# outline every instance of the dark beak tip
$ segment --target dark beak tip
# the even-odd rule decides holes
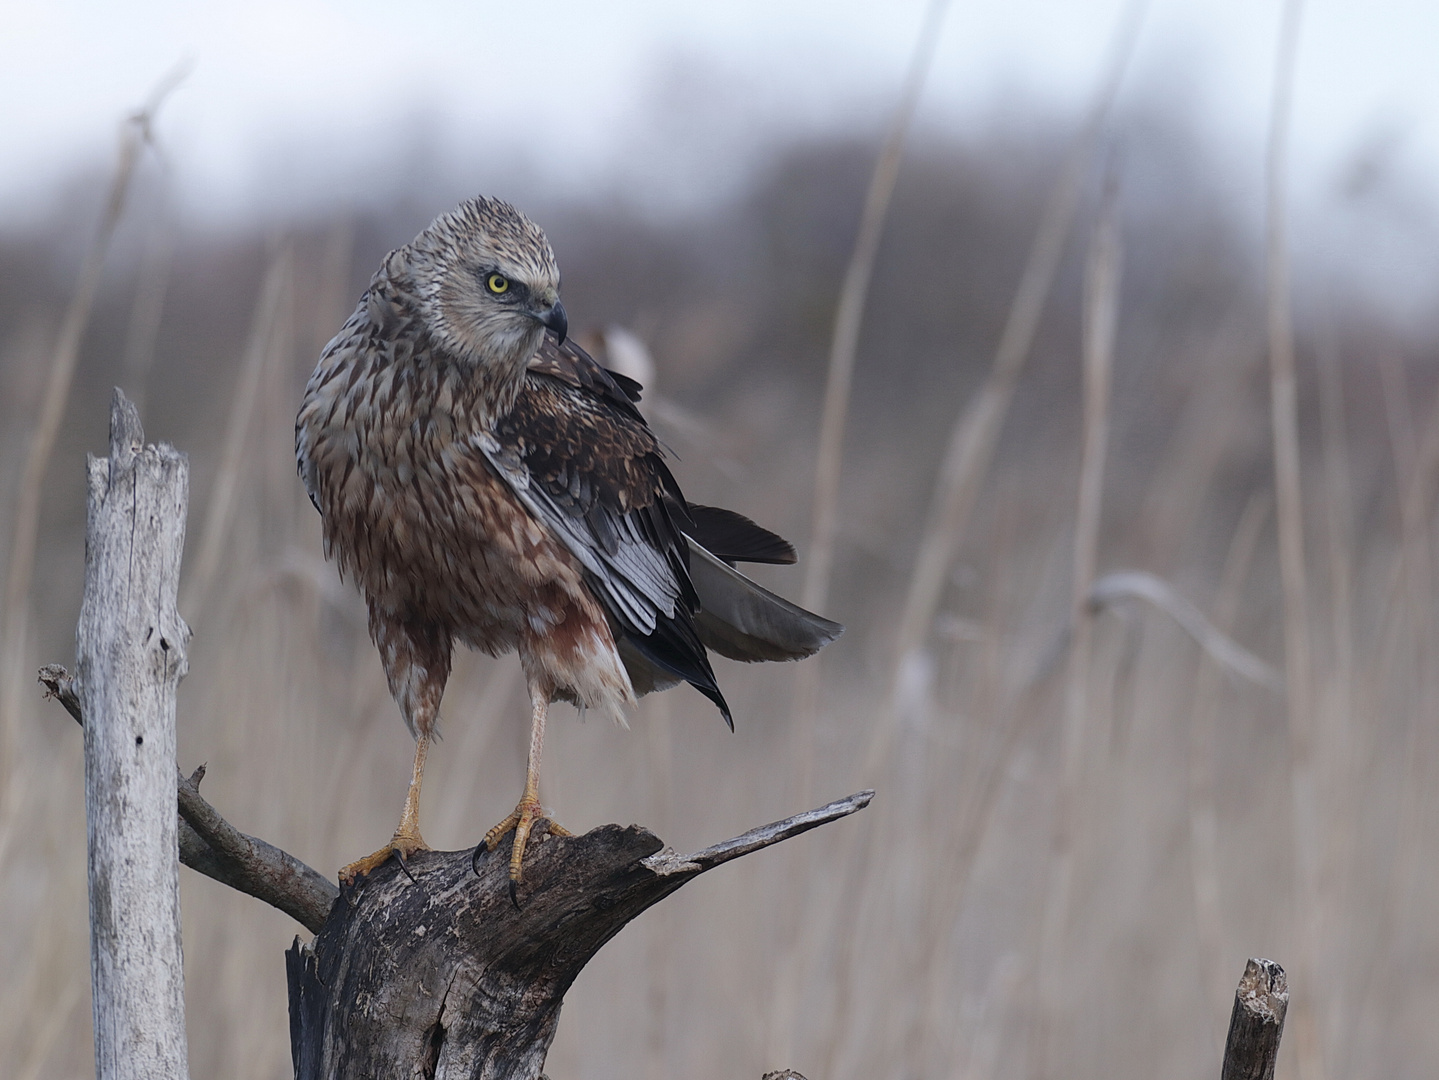
[[[543,321],[544,325],[554,333],[559,343],[562,344],[566,341],[568,328],[567,315],[561,302],[557,301]]]

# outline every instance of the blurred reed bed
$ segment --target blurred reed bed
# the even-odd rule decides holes
[[[1233,986],[1250,954],[1302,966],[1324,1075],[1420,1077],[1439,1053],[1433,896],[1439,751],[1432,731],[1434,489],[1439,462],[1438,340],[1351,301],[1296,308],[1294,376],[1312,663],[1309,820],[1296,823],[1285,696],[1195,642],[1193,616],[1273,669],[1283,669],[1285,635],[1271,454],[1261,241],[1203,173],[1203,140],[1140,113],[1111,119],[1127,136],[1110,202],[1094,166],[1076,170],[1064,119],[1029,113],[960,139],[929,131],[908,150],[875,257],[871,303],[857,337],[826,611],[851,627],[817,667],[813,738],[796,739],[790,720],[794,671],[722,665],[738,733],[684,689],[644,701],[628,732],[558,714],[547,750],[545,800],[570,827],[641,821],[678,848],[703,844],[866,785],[881,789],[872,810],[683,890],[610,943],[572,989],[547,1071],[558,1078],[741,1077],[788,1065],[818,1080],[1039,1075],[1106,1078],[1213,1075]],[[142,198],[117,233],[49,468],[39,518],[25,664],[70,658],[82,558],[82,451],[102,447],[109,385],[141,378],[148,432],[190,452],[194,471],[184,610],[196,633],[181,699],[181,766],[209,765],[204,791],[233,822],[329,872],[387,836],[408,777],[409,747],[366,633],[362,604],[321,557],[318,523],[293,472],[292,418],[305,377],[385,252],[454,200],[444,189],[330,220],[154,240],[158,210]],[[656,365],[646,399],[689,496],[738,508],[805,545],[833,317],[874,160],[873,142],[797,141],[758,166],[748,192],[704,216],[658,224],[617,203],[526,205],[555,240],[576,328],[631,327]],[[26,779],[0,884],[0,1061],[7,1076],[88,1076],[90,1060],[80,732],[25,680],[12,758]],[[271,1078],[289,1075],[282,954],[298,927],[262,905],[188,873],[182,880],[192,1065],[195,1076]],[[471,846],[512,804],[523,769],[525,714],[517,662],[460,654],[425,792],[425,835],[439,847]],[[1070,177],[1074,241],[1057,246],[989,452],[916,632],[899,632],[955,420],[987,383],[1056,177]],[[0,498],[10,514],[74,269],[62,255],[80,226],[56,220],[0,239]],[[1295,897],[1297,833],[1315,840],[1312,896]],[[896,709],[896,650],[903,638],[918,664]],[[1096,384],[1110,353],[1109,390],[1082,404],[1085,354]],[[801,572],[764,568],[764,582],[798,596]]]

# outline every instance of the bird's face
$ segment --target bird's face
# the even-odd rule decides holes
[[[562,342],[567,334],[567,316],[559,299],[559,273],[551,247],[541,230],[506,202],[478,198],[441,217],[416,240],[414,248],[426,256],[419,278],[433,333],[458,357],[476,364],[519,374],[538,347],[545,329],[551,329]]]

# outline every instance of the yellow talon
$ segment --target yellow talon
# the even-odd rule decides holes
[[[385,863],[392,857],[397,857],[402,865],[416,852],[432,850],[425,842],[417,830],[406,832],[397,832],[388,844],[371,854],[347,865],[340,870],[339,875],[341,882],[347,885],[352,884],[358,877],[365,876]]]
[[[505,834],[513,828],[515,833],[509,866],[509,875],[512,885],[518,885],[522,879],[522,860],[530,836],[536,823],[543,823],[543,830],[555,836],[572,836],[569,831],[546,816],[537,797],[524,796],[510,815],[487,832],[483,842],[488,850],[494,851]]]

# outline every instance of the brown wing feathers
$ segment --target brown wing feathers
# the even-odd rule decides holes
[[[673,508],[686,505],[656,440],[620,384],[575,345],[559,346],[548,335],[513,410],[497,424],[495,434],[504,452],[522,464],[537,492],[527,492],[539,513],[587,568],[586,582],[605,605],[618,630],[643,658],[675,679],[687,681],[716,704],[732,727],[733,721],[693,622],[701,603],[688,574],[688,547]]]
[[[808,655],[838,635],[842,628],[782,600],[732,569],[735,562],[793,563],[797,557],[789,542],[733,511],[687,503],[663,458],[662,448],[634,404],[640,385],[605,370],[571,341],[561,346],[547,334],[513,410],[497,424],[495,434],[500,446],[490,460],[529,508],[549,524],[586,568],[586,583],[606,607],[624,644],[621,654],[633,670],[636,655],[669,678],[631,671],[637,688],[683,679],[713,701],[733,728],[733,721],[706,654],[706,644],[727,656],[745,661],[793,659]]]

